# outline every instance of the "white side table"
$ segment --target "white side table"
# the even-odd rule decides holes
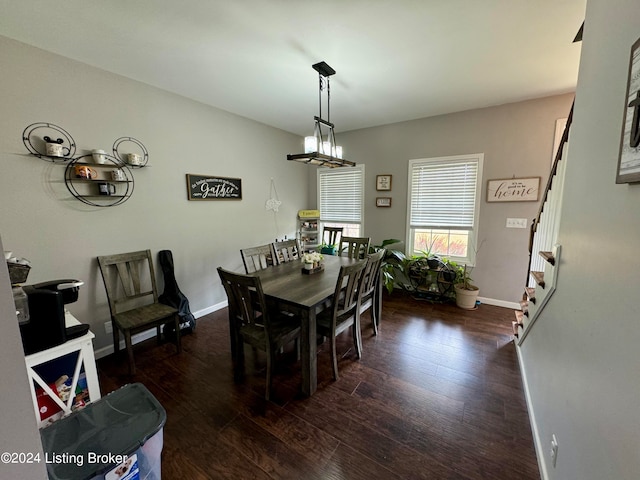
[[[39,427],[41,428],[51,423],[53,417],[42,420],[37,398],[36,385],[43,389],[44,393],[63,411],[63,417],[71,413],[79,377],[83,366],[86,379],[90,401],[93,402],[101,398],[100,390],[93,348],[92,339],[96,336],[89,330],[85,335],[68,341],[63,344],[29,355],[25,357],[34,410]],[[73,374],[69,398],[65,403],[60,398],[51,388],[47,382],[37,373],[36,367],[45,363],[65,356],[77,351],[77,358]],[[65,321],[67,328],[81,323],[67,311],[65,311]],[[68,372],[60,372],[65,375]]]

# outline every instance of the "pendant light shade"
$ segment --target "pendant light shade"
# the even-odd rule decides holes
[[[336,73],[329,65],[324,62],[320,62],[311,66],[319,73],[319,115],[314,117],[314,132],[313,136],[307,136],[304,140],[304,153],[300,154],[291,154],[287,155],[287,160],[291,160],[312,165],[330,167],[330,168],[350,166],[355,166],[355,163],[342,159],[343,148],[336,143],[334,129],[334,124],[330,122],[330,76]],[[327,120],[322,119],[322,91],[326,88],[327,94]],[[323,130],[324,126],[326,133]]]

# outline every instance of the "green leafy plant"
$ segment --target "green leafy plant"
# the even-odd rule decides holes
[[[473,280],[470,275],[472,268],[465,264],[464,266],[456,265],[456,276],[455,283],[458,287],[462,289],[471,291],[478,290],[478,287],[473,284]]]

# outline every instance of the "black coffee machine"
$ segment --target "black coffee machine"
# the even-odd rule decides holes
[[[89,325],[83,325],[67,329],[65,325],[65,304],[72,303],[78,299],[79,288],[85,282],[69,279],[62,279],[23,286],[22,288],[28,299],[28,321],[19,324],[25,355],[38,352],[61,344],[72,338],[82,335],[88,330]]]

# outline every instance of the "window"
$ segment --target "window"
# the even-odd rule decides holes
[[[475,252],[474,248],[477,244],[477,236],[482,172],[483,154],[467,155],[413,160],[409,160],[409,196],[407,253],[412,254],[427,251],[441,255],[462,263],[475,264]]]
[[[363,230],[364,176],[364,165],[357,165],[356,167],[322,168],[317,169],[318,191],[318,204],[320,211],[321,229],[325,226],[335,226],[344,228],[343,235],[348,236],[359,236]]]

